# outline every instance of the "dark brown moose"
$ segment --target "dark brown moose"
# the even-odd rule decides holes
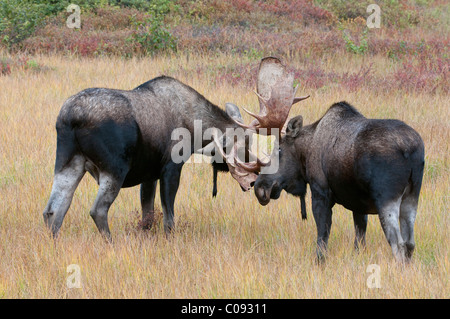
[[[72,200],[76,188],[86,172],[90,173],[100,186],[90,214],[100,232],[110,239],[110,230],[108,224],[108,210],[122,188],[140,185],[140,196],[144,225],[149,228],[153,221],[156,184],[160,180],[160,188],[164,228],[167,233],[174,227],[174,204],[183,165],[193,152],[209,155],[222,155],[221,161],[213,162],[215,180],[217,171],[229,171],[244,191],[250,190],[258,175],[258,167],[261,163],[249,149],[250,139],[247,135],[237,140],[227,135],[227,130],[243,130],[242,118],[237,106],[227,102],[225,111],[213,104],[192,88],[171,77],[159,76],[131,90],[99,88],[86,89],[72,96],[63,104],[56,122],[57,144],[53,185],[49,200],[43,212],[44,221],[55,236],[58,232]],[[283,99],[282,111],[302,98],[293,99],[295,93],[291,85],[286,96],[284,81],[272,81],[280,77],[275,73],[284,71],[277,59],[267,58],[260,62],[257,93],[263,105],[267,104],[269,112]],[[182,128],[191,136],[196,134],[195,129],[196,121],[201,123],[201,133],[204,138],[208,129],[213,129],[213,134],[196,145],[194,137],[188,146],[189,150],[183,149],[183,161],[175,161],[172,157],[174,148],[180,141],[173,138],[173,133]],[[273,123],[264,123],[263,116],[253,129],[244,129],[248,133]],[[263,96],[273,91],[275,96],[265,102]],[[280,84],[283,90],[275,89]],[[282,115],[285,122],[287,113]],[[284,100],[287,95],[289,101]]]
[[[424,145],[419,133],[401,121],[390,119],[367,119],[352,106],[346,102],[340,102],[332,105],[320,120],[304,127],[302,116],[295,117],[288,122],[285,135],[281,137],[271,156],[271,161],[278,161],[278,170],[272,174],[265,174],[258,165],[242,164],[248,171],[255,172],[261,171],[254,185],[255,193],[260,204],[267,205],[271,199],[278,199],[282,190],[297,196],[304,197],[309,183],[312,196],[312,209],[317,228],[317,253],[319,260],[323,260],[326,249],[332,223],[332,208],[337,203],[352,211],[356,233],[355,246],[364,245],[368,214],[378,214],[382,228],[397,260],[406,261],[410,259],[415,248],[414,235],[414,227],[424,168]],[[261,112],[282,114],[277,121],[269,123],[274,127],[282,127],[292,104],[287,101],[294,98],[286,95],[287,99],[282,111],[274,107],[267,99]],[[286,83],[277,87],[292,87],[292,77],[286,76]],[[256,127],[263,121],[257,116],[257,120],[248,127]]]

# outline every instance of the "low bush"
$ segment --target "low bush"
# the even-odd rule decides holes
[[[0,58],[0,76],[3,75],[9,75],[11,72],[11,61],[8,59],[4,58]]]
[[[0,40],[2,44],[8,48],[17,44],[34,33],[36,29],[42,22],[45,16],[45,7],[44,5],[23,0],[2,0],[0,3]]]
[[[134,17],[132,19],[132,23],[135,27],[135,31],[129,39],[136,43],[137,52],[146,55],[153,55],[161,52],[176,51],[177,47],[177,43],[176,39],[169,30],[165,28],[162,17],[156,13],[152,15],[147,15],[145,19],[139,20]]]
[[[404,0],[342,0],[314,0],[321,7],[330,11],[340,20],[354,19],[359,17],[366,18],[371,14],[367,12],[367,7],[371,4],[377,4],[381,10],[381,23],[385,26],[393,26],[403,28],[419,24],[419,15],[416,10],[416,7],[410,3],[412,1]]]

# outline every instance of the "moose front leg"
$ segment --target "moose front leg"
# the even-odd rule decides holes
[[[327,196],[315,191],[312,191],[312,205],[313,215],[316,223],[317,231],[317,256],[319,264],[325,260],[325,254],[327,249],[327,245],[330,233],[332,222],[332,208],[333,204]]]
[[[174,226],[174,203],[176,194],[178,189],[182,166],[182,164],[177,164],[170,162],[164,166],[161,176],[160,181],[160,190],[161,200],[163,212],[163,219],[164,229],[167,235],[173,230]]]
[[[305,199],[305,195],[301,195],[300,198],[301,208],[301,212],[302,220],[306,220],[307,218],[306,204]]]
[[[359,251],[359,246],[360,246],[365,249],[366,243],[365,238],[367,226],[368,219],[368,215],[366,214],[361,213],[357,212],[353,212],[353,217],[355,229],[355,239],[354,244],[355,250]]]
[[[216,197],[217,193],[217,178],[218,172],[217,168],[213,166],[213,188],[212,197]]]
[[[142,227],[145,231],[152,227],[154,220],[154,202],[156,193],[157,179],[153,181],[149,181],[141,184],[140,193],[140,198],[142,210]]]

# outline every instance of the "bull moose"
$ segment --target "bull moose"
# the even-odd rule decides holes
[[[229,114],[236,116],[235,110],[224,111],[211,103],[195,90],[171,77],[161,76],[147,82],[130,91],[100,88],[86,89],[69,98],[63,105],[56,122],[57,138],[57,146],[53,185],[49,201],[44,211],[44,220],[55,235],[58,231],[71,202],[75,190],[86,171],[94,177],[99,185],[99,190],[90,213],[100,232],[110,238],[110,232],[107,219],[108,210],[118,194],[121,188],[140,185],[140,195],[143,221],[147,221],[151,224],[154,212],[154,201],[157,181],[160,180],[160,187],[164,228],[168,232],[174,227],[174,203],[183,163],[174,163],[171,159],[171,149],[174,143],[171,137],[172,130],[181,126],[193,130],[193,120],[200,119],[208,126],[223,128],[237,126]]]
[[[279,159],[279,169],[276,174],[268,175],[261,174],[255,184],[255,193],[260,203],[265,206],[271,199],[277,199],[283,189],[294,195],[298,195],[298,189],[303,190],[307,182],[310,186],[312,197],[312,209],[318,232],[317,245],[318,256],[321,260],[329,238],[332,221],[332,206],[337,203],[352,211],[356,234],[355,247],[360,243],[364,246],[367,221],[367,214],[378,214],[382,228],[397,260],[410,260],[415,246],[414,237],[414,227],[424,168],[424,144],[419,134],[404,123],[398,120],[367,119],[347,102],[340,102],[332,105],[322,118],[313,124],[304,126],[302,116],[297,116],[291,120],[276,152]]]
[[[194,134],[195,121],[202,121],[202,137],[208,128],[214,128],[223,132],[242,127],[242,117],[238,107],[231,103],[227,104],[225,111],[210,102],[206,98],[189,86],[173,78],[166,76],[161,76],[144,83],[132,90],[122,90],[102,88],[92,88],[84,90],[68,98],[62,107],[56,121],[57,144],[53,183],[50,197],[43,213],[44,221],[55,236],[58,232],[72,200],[76,188],[86,172],[90,173],[99,185],[98,193],[90,213],[99,231],[108,238],[111,236],[107,218],[109,208],[117,196],[121,188],[140,185],[140,196],[143,220],[148,222],[150,228],[153,219],[156,184],[159,179],[164,229],[168,234],[174,226],[174,203],[184,162],[177,162],[172,159],[172,150],[178,141],[173,139],[172,133],[177,129],[183,128]],[[252,170],[245,169],[233,161],[213,162],[215,186],[217,171],[229,171],[244,191],[251,189],[256,178],[260,162],[250,161],[256,156],[249,150],[249,139],[231,139],[225,134],[202,140],[201,144],[196,146],[193,140],[183,157],[188,158],[193,153],[208,154],[224,154],[223,160],[231,154],[240,155],[242,164],[247,164]],[[273,81],[273,73],[279,71],[277,59],[262,59],[259,68],[256,95],[264,94],[278,84]],[[294,98],[295,92],[289,91],[289,99],[281,101],[285,97],[280,97],[271,100],[276,104],[280,101],[285,109],[305,98]],[[220,148],[230,145],[222,142],[231,140],[231,151],[218,150],[217,141],[221,142]],[[270,129],[270,123],[266,123],[266,127]]]
[[[271,199],[278,199],[282,190],[304,199],[307,184],[309,183],[312,197],[312,209],[317,228],[317,257],[323,261],[332,223],[332,207],[337,203],[352,211],[355,228],[355,248],[360,244],[365,245],[365,236],[368,218],[368,214],[378,214],[382,228],[397,260],[404,261],[410,260],[415,247],[414,234],[414,227],[424,168],[424,145],[419,133],[401,121],[390,119],[368,119],[347,102],[340,102],[332,105],[319,120],[309,125],[303,126],[303,118],[299,115],[289,121],[284,136],[280,137],[271,156],[271,161],[277,161],[278,169],[276,173],[266,174],[258,167],[243,162],[241,166],[253,172],[261,171],[254,185],[256,196],[260,204],[267,205]],[[248,126],[243,127],[257,131],[260,125],[268,120],[272,121],[269,126],[282,127],[290,109],[290,103],[284,103],[284,109],[267,97],[260,97],[261,109],[259,115],[251,113],[256,119]],[[286,91],[271,91],[272,96],[284,96],[289,99],[293,83],[292,76],[281,66],[277,87]],[[276,113],[283,116],[264,116]]]

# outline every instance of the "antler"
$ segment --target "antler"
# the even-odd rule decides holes
[[[233,142],[232,147],[228,154],[223,150],[231,146],[231,143],[227,143],[225,145],[220,141],[221,137],[219,137],[218,132],[214,131],[212,135],[214,144],[215,144],[217,149],[225,160],[228,165],[229,170],[232,175],[239,183],[241,187],[244,191],[248,191],[252,186],[258,176],[257,174],[263,166],[270,165],[270,161],[266,163],[262,162],[255,154],[248,150],[248,154],[249,158],[256,159],[255,161],[245,162],[239,159],[238,152],[238,144]]]
[[[255,118],[248,126],[232,117],[234,122],[244,129],[252,131],[262,135],[276,135],[279,139],[283,127],[288,117],[292,105],[309,97],[309,95],[301,97],[295,97],[298,87],[293,88],[294,77],[292,73],[288,72],[279,59],[272,57],[265,57],[260,63],[257,78],[257,86],[255,94],[257,95],[260,107],[259,114],[253,113],[244,108],[246,112]],[[259,173],[263,167],[271,165],[271,161],[263,162],[245,146],[242,143],[242,139],[238,139],[240,142],[228,140],[229,138],[225,134],[220,137],[217,131],[213,131],[213,143],[224,159],[225,159],[232,177],[237,180],[244,191],[250,190],[257,178]],[[243,155],[248,155],[248,162],[243,161],[239,156],[238,152],[243,149],[246,153]],[[224,151],[224,148],[232,147],[231,150]],[[224,137],[226,141],[224,147],[223,142]]]
[[[248,148],[248,154],[250,159],[257,159],[249,162],[245,162],[239,159],[238,150],[238,144],[234,142],[231,151],[227,154],[225,153],[224,148],[226,149],[229,145],[229,142],[224,146],[220,141],[219,135],[215,130],[212,135],[214,142],[223,158],[226,159],[226,162],[235,168],[241,168],[248,172],[259,172],[261,168],[265,166],[270,165],[270,160],[267,162],[263,162],[252,152]],[[242,175],[239,172],[238,175]]]
[[[259,134],[264,135],[272,135],[272,129],[277,129],[279,135],[287,118],[292,105],[309,97],[309,95],[301,97],[295,97],[298,86],[293,89],[293,83],[294,79],[293,74],[288,72],[280,60],[274,57],[266,57],[261,60],[258,73],[256,94],[259,100],[260,110],[258,115],[243,108],[246,112],[255,118],[250,125],[247,125],[234,121],[243,128],[253,130]]]

